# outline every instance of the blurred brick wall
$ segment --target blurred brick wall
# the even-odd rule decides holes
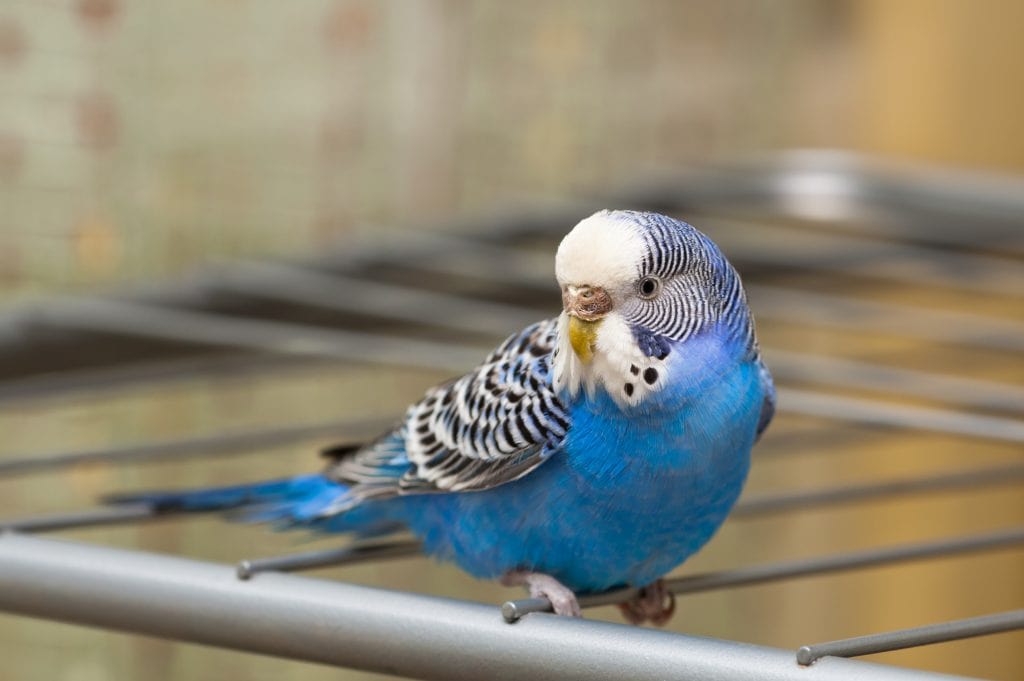
[[[647,2],[416,2],[223,0],[0,0],[0,295],[86,290],[124,281],[173,275],[218,258],[306,252],[362,225],[417,224],[524,196],[556,196],[633,180],[652,168],[752,150],[800,144],[847,144],[850,140],[849,16],[841,3],[667,0]]]

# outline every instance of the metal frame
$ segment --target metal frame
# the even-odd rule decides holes
[[[425,678],[662,678],[832,678],[855,673],[864,678],[941,678],[930,674],[828,658],[801,670],[790,652],[535,614],[512,626],[502,624],[496,608],[291,577],[279,572],[413,555],[418,545],[402,541],[243,561],[236,569],[26,536],[70,528],[154,519],[147,508],[128,507],[33,517],[0,523],[0,610]],[[402,235],[403,247],[324,256],[306,263],[238,265],[179,285],[137,292],[131,297],[56,300],[0,314],[0,348],[17,348],[38,339],[74,342],[91,334],[168,342],[222,354],[167,358],[130,367],[87,367],[63,375],[0,382],[0,398],[24,399],[68,389],[91,391],[129,381],[169,380],[254,364],[338,361],[463,370],[489,349],[489,337],[538,317],[538,307],[476,298],[463,292],[440,293],[371,278],[366,270],[379,265],[414,266],[440,278],[547,291],[551,286],[550,266],[507,243],[551,234],[598,205],[585,201],[497,219],[481,237]],[[616,196],[608,204],[714,212],[727,206],[733,230],[745,229],[751,212],[766,210],[816,224],[807,260],[832,252],[827,265],[848,274],[909,282],[915,279],[886,264],[866,274],[855,267],[858,259],[937,257],[950,271],[929,272],[924,283],[991,293],[1014,271],[1007,262],[977,248],[1024,257],[1017,232],[1024,217],[1024,188],[1017,182],[979,180],[972,176],[912,175],[829,154],[691,172]],[[920,429],[961,437],[1024,443],[1024,389],[1005,384],[769,349],[777,377],[802,384],[779,390],[785,410],[852,423]],[[765,284],[748,287],[758,317],[900,335],[1003,352],[1024,351],[1024,325],[983,316],[931,312],[907,306]],[[686,593],[963,553],[1020,547],[1024,527],[993,532],[671,579],[673,592]],[[254,446],[270,447],[344,433],[370,433],[387,424],[384,420],[300,425],[102,450],[0,460],[0,475],[24,474],[86,461],[137,461],[216,454],[242,456]],[[902,479],[743,498],[734,515],[741,518],[905,495],[1018,484],[1024,479],[1024,463]],[[802,647],[799,660],[892,649],[884,647],[1022,627],[1019,611],[976,620]],[[261,318],[223,303],[232,296],[290,304],[344,315],[365,313],[354,297],[373,296],[377,321],[445,330],[445,341],[357,324],[355,329]],[[942,402],[944,407],[912,406],[807,388],[807,384],[891,393]],[[503,606],[509,621],[548,609],[547,602],[524,598]],[[747,247],[740,257],[765,266],[788,265],[786,255]],[[628,590],[585,597],[590,606],[622,601]],[[965,234],[958,224],[966,217],[985,223],[985,234]],[[354,629],[368,622],[377,639]],[[836,221],[844,221],[844,233],[827,231]],[[432,645],[460,654],[439,657]],[[975,249],[971,254],[949,250],[966,244]],[[961,272],[986,272],[980,280]]]
[[[511,626],[503,621],[496,607],[274,573],[243,581],[228,567],[171,557],[9,534],[0,538],[0,609],[15,613],[333,665],[436,681],[545,679],[603,681],[680,679],[698,681],[810,681],[868,678],[883,681],[918,681],[959,678],[836,658],[821,660],[808,670],[796,664],[792,652],[607,623],[539,614]]]

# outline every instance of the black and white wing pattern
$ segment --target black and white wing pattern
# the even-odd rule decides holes
[[[409,408],[402,426],[372,445],[342,453],[325,473],[328,477],[355,486],[354,493],[364,497],[400,494],[485,490],[519,478],[536,468],[558,448],[569,427],[569,416],[551,386],[551,360],[556,341],[557,319],[536,323],[509,338],[476,370],[460,378],[430,390],[422,400]]]

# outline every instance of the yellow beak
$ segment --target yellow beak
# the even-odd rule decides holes
[[[570,314],[568,328],[570,343],[575,353],[583,363],[588,363],[592,358],[597,336],[597,330],[602,320],[587,321]]]

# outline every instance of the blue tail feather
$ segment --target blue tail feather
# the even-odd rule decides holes
[[[395,514],[397,504],[386,501],[364,503],[338,515],[322,516],[322,512],[339,501],[349,491],[349,487],[318,474],[225,487],[190,490],[132,493],[107,497],[105,502],[116,504],[145,504],[158,513],[212,512],[219,511],[228,513],[231,519],[243,522],[269,522],[283,529],[301,524],[315,531],[336,532],[351,532],[361,536],[380,535],[400,529],[402,524]]]
[[[316,474],[233,486],[192,490],[145,492],[110,496],[105,499],[106,503],[121,504],[133,503],[149,505],[157,513],[244,510],[270,509],[269,507],[292,508],[295,520],[307,520],[316,516],[318,510],[348,491],[346,486],[329,480]]]

